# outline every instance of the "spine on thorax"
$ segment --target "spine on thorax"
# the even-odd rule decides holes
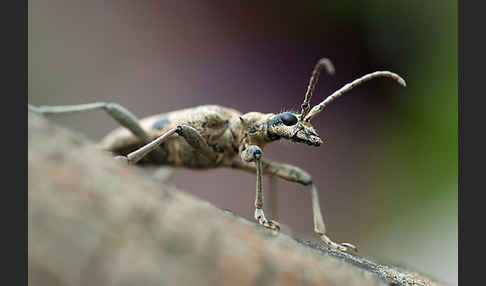
[[[255,145],[263,149],[266,145],[274,140],[269,139],[267,135],[267,121],[275,114],[271,113],[250,112],[243,115],[239,118],[242,128],[241,139],[239,142],[239,154],[242,155],[245,150],[251,145]]]

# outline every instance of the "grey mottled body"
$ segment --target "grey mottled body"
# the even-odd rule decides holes
[[[192,127],[198,131],[200,135],[204,138],[217,157],[216,161],[210,160],[196,149],[191,146],[185,139],[179,136],[172,136],[159,145],[165,156],[162,156],[161,160],[149,155],[139,162],[160,165],[170,165],[176,167],[182,167],[200,169],[215,168],[222,164],[226,165],[231,164],[238,152],[239,145],[242,135],[242,126],[239,118],[242,114],[234,109],[224,107],[215,105],[205,105],[151,116],[140,120],[139,123],[153,141],[170,130],[180,125],[186,125]],[[126,155],[144,145],[144,142],[134,135],[127,128],[118,128],[109,133],[101,142],[101,146],[105,149],[121,155]]]
[[[386,71],[380,71],[368,74],[349,83],[329,96],[323,101],[311,109],[310,102],[320,72],[324,67],[328,73],[334,73],[334,68],[327,58],[319,60],[313,71],[300,113],[285,112],[281,113],[269,113],[251,112],[243,114],[234,109],[215,105],[205,105],[152,116],[139,120],[125,108],[115,103],[95,103],[71,106],[46,106],[36,107],[29,105],[29,111],[46,114],[70,113],[97,110],[103,110],[123,126],[109,133],[101,142],[101,147],[121,156],[116,157],[133,164],[140,163],[199,169],[222,167],[229,167],[250,172],[256,173],[255,219],[262,225],[273,230],[279,230],[278,223],[266,218],[263,209],[263,188],[262,177],[266,174],[305,185],[311,185],[312,203],[314,222],[314,230],[329,247],[344,251],[357,249],[354,245],[347,243],[335,243],[326,234],[326,230],[320,207],[316,188],[307,172],[295,166],[263,160],[263,149],[267,144],[277,140],[284,139],[319,147],[322,142],[318,134],[311,124],[311,120],[329,104],[341,95],[364,82],[377,77],[389,77],[405,87],[405,82],[399,75]]]

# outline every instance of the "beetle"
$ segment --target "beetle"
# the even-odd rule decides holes
[[[51,114],[79,112],[97,110],[104,110],[122,126],[112,131],[101,140],[101,148],[112,152],[129,164],[152,165],[166,165],[196,169],[204,169],[226,167],[256,173],[256,192],[254,216],[257,222],[267,228],[278,231],[280,227],[278,222],[266,218],[263,209],[263,175],[269,175],[311,187],[311,191],[314,225],[314,230],[328,247],[344,251],[352,250],[357,251],[357,247],[349,243],[336,243],[327,236],[325,225],[320,208],[317,190],[310,174],[302,169],[292,165],[263,160],[263,148],[268,144],[282,139],[314,146],[320,146],[322,141],[317,132],[311,124],[311,120],[337,98],[357,86],[369,80],[381,77],[391,78],[406,87],[405,81],[398,75],[389,71],[378,71],[367,74],[345,85],[311,108],[310,103],[319,75],[324,68],[328,74],[334,74],[334,66],[328,58],[322,58],[316,64],[311,76],[300,112],[288,112],[272,113],[250,112],[244,114],[232,108],[215,105],[206,105],[155,115],[139,120],[129,111],[122,106],[115,103],[95,103],[66,106],[28,106],[29,111],[46,115]]]

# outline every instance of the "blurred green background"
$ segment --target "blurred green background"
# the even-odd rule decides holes
[[[220,1],[54,1],[29,1],[28,76],[28,102],[37,105],[56,105],[108,101],[120,103],[140,117],[203,104],[218,104],[232,107],[243,111],[277,112],[290,109],[297,110],[302,101],[312,69],[319,58],[328,56],[337,68],[335,76],[321,76],[312,103],[316,104],[336,89],[361,75],[378,70],[391,70],[404,76],[408,88],[402,88],[390,80],[376,80],[365,84],[336,101],[314,120],[314,126],[327,142],[318,148],[292,144],[271,144],[265,150],[265,158],[297,165],[312,173],[318,188],[329,235],[332,239],[358,244],[362,255],[406,266],[431,275],[452,285],[457,285],[458,217],[458,191],[457,136],[458,116],[457,1],[351,1],[273,1],[240,3]],[[232,170],[212,170],[205,172],[178,169],[171,180],[176,186],[252,220],[255,177]],[[287,182],[278,181],[279,222],[288,226],[296,237],[317,241],[313,233],[310,193],[308,188]],[[97,141],[117,124],[103,113],[56,117],[52,119]]]

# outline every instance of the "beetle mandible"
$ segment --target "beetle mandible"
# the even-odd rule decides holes
[[[320,72],[324,69],[330,74],[334,74],[334,67],[329,59],[323,57],[317,63],[312,73],[300,112],[263,113],[259,112],[251,112],[244,114],[234,109],[215,105],[205,105],[152,116],[139,120],[129,111],[116,103],[96,103],[66,106],[28,106],[29,111],[44,114],[70,113],[97,110],[104,110],[123,127],[113,130],[100,143],[103,149],[111,151],[130,164],[138,163],[142,165],[150,164],[199,169],[206,169],[220,167],[227,167],[256,173],[255,219],[264,227],[274,230],[280,230],[278,222],[266,218],[263,209],[263,188],[262,179],[263,175],[275,176],[285,180],[311,186],[312,203],[314,223],[314,230],[328,247],[343,251],[358,250],[352,243],[336,243],[327,236],[324,221],[321,213],[316,186],[307,172],[296,166],[263,160],[263,148],[269,143],[283,139],[318,147],[322,141],[310,121],[329,104],[348,91],[366,81],[380,77],[386,77],[396,80],[401,86],[406,86],[405,81],[397,74],[387,71],[378,71],[367,74],[343,86],[311,109],[310,103]],[[237,160],[238,154],[241,160]]]

